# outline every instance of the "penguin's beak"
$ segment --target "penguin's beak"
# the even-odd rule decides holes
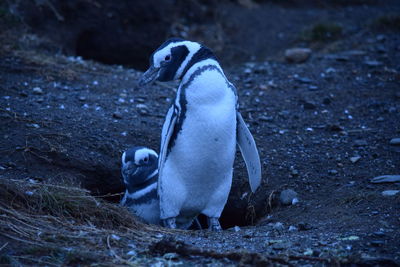
[[[157,68],[153,66],[150,66],[150,67],[141,77],[138,83],[139,86],[143,86],[151,83],[158,78],[160,69],[161,68]]]

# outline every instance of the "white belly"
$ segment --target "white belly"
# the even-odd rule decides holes
[[[161,219],[179,216],[177,220],[187,217],[189,220],[201,213],[211,217],[219,217],[226,203],[232,182],[232,172],[236,146],[236,119],[235,96],[233,92],[225,87],[224,91],[213,94],[217,97],[204,101],[197,93],[192,99],[189,91],[187,94],[188,102],[185,116],[180,133],[166,159],[162,176],[162,191],[160,195],[161,203]]]

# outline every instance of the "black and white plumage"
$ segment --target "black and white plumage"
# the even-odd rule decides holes
[[[146,222],[154,224],[160,224],[160,216],[159,199],[157,193],[158,171],[158,156],[155,151],[145,147],[133,147],[124,152],[122,156],[122,162],[121,171],[126,190],[124,197],[121,201],[121,205],[126,206],[135,214]]]
[[[138,84],[144,85],[156,80],[162,81],[181,80],[174,103],[170,108],[166,116],[162,131],[160,156],[159,161],[159,177],[158,192],[160,199],[160,217],[164,225],[171,228],[187,228],[196,216],[201,213],[207,216],[210,230],[222,230],[218,220],[226,203],[232,183],[233,168],[236,146],[238,144],[246,163],[252,191],[256,190],[261,180],[261,167],[258,152],[253,138],[239,113],[236,89],[227,79],[221,67],[210,49],[198,43],[175,38],[167,41],[158,48],[152,55],[150,59],[150,67],[143,75]]]

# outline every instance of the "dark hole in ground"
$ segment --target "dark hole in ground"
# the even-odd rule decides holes
[[[152,48],[140,47],[142,53],[137,53],[138,48],[133,49],[135,45],[137,46],[133,40],[131,44],[116,42],[110,38],[104,38],[104,35],[95,30],[87,30],[80,33],[77,38],[75,45],[75,54],[82,57],[84,59],[94,60],[105,64],[118,65],[122,65],[143,71],[147,69],[148,65],[148,59],[151,53]]]

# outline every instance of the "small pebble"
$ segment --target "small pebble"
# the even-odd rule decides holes
[[[400,190],[386,190],[382,192],[382,195],[385,196],[393,196],[397,195],[400,191]]]
[[[284,226],[283,223],[279,222],[278,222],[274,224],[273,227],[274,230],[280,231],[284,230]]]
[[[375,67],[383,65],[381,64],[383,63],[378,61],[372,60],[367,60],[369,61],[365,61],[364,64],[370,67]]]
[[[42,95],[44,93],[42,89],[40,87],[37,87],[33,88],[33,93],[38,95]]]
[[[179,257],[180,256],[176,253],[167,253],[163,255],[163,258],[167,260],[177,260]]]
[[[39,125],[35,123],[30,123],[32,124],[26,124],[27,127],[32,128],[36,128],[37,129],[41,127]]]
[[[306,61],[310,56],[312,52],[312,50],[308,48],[290,48],[292,49],[287,49],[285,52],[285,58],[288,62],[297,63],[301,63]]]
[[[334,169],[330,170],[328,170],[328,174],[333,175],[337,175],[338,173],[338,171]]]
[[[372,178],[370,182],[373,183],[391,183],[400,182],[400,175],[381,175],[383,176],[379,176]]]
[[[27,97],[28,95],[29,94],[25,91],[22,91],[18,94],[23,97]]]
[[[313,103],[309,101],[304,101],[302,104],[303,108],[306,109],[310,109],[308,110],[312,109],[316,109],[317,106]]]
[[[137,252],[133,250],[131,250],[127,252],[127,255],[130,256],[137,256]]]
[[[300,222],[297,226],[299,227],[297,228],[301,231],[304,231],[312,229],[312,226],[308,223]]]
[[[114,112],[113,114],[113,118],[120,119],[124,118],[123,117],[121,113],[119,112]]]
[[[396,146],[400,146],[400,138],[392,138],[389,143],[390,143],[390,145]]]
[[[288,230],[291,231],[297,231],[298,230],[296,226],[291,225],[291,227],[290,225]]]
[[[287,189],[282,191],[281,192],[279,198],[281,204],[285,205],[289,205],[293,204],[293,200],[296,199],[297,199],[298,193],[291,189]]]
[[[368,144],[366,140],[360,139],[358,141],[357,139],[354,143],[355,146],[359,147],[363,146],[367,146]]]
[[[358,161],[362,158],[359,156],[354,156],[350,158],[350,161],[353,163],[359,162]]]
[[[385,235],[386,234],[382,231],[377,231],[373,233],[374,236],[379,237],[384,237]]]
[[[385,245],[385,242],[381,240],[372,240],[370,243],[371,246],[376,246],[374,247],[381,246]]]

